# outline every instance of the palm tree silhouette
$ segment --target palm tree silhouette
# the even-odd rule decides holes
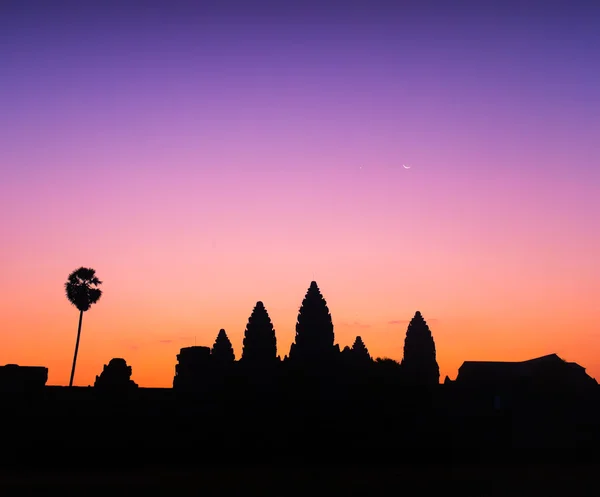
[[[83,313],[88,310],[95,303],[100,299],[102,292],[98,287],[102,282],[95,276],[95,269],[80,267],[69,275],[67,282],[65,284],[66,295],[68,299],[80,312],[78,329],[72,368],[70,377],[69,388],[73,383],[81,331]]]

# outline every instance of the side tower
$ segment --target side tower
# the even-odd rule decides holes
[[[404,379],[407,384],[418,386],[431,386],[439,384],[439,368],[436,358],[436,350],[434,340],[431,332],[421,313],[417,311],[408,326],[404,347],[404,356],[401,365]]]

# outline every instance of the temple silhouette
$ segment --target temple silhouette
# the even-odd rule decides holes
[[[249,455],[259,447],[277,457],[290,450],[317,450],[319,455],[377,453],[392,443],[408,448],[433,447],[441,454],[457,448],[485,450],[532,447],[593,448],[600,440],[600,401],[598,384],[581,366],[552,354],[520,362],[464,361],[455,380],[440,381],[434,337],[423,315],[417,310],[407,326],[402,361],[372,357],[361,336],[342,348],[336,343],[331,313],[316,281],[309,286],[298,313],[295,337],[288,353],[282,357],[277,352],[276,333],[264,302],[258,301],[252,310],[244,334],[241,357],[237,359],[225,329],[220,329],[212,346],[185,347],[177,354],[172,389],[141,388],[131,379],[132,371],[124,358],[113,358],[104,366],[91,387],[47,386],[48,368],[11,365],[0,366],[0,389],[6,410],[13,413],[44,418],[74,416],[85,419],[98,415],[133,419],[106,433],[98,428],[94,444],[117,443],[115,437],[139,447],[174,447],[197,440],[206,450]],[[36,431],[35,443],[54,443],[56,434]],[[158,416],[169,420],[165,428],[153,421],[151,439],[144,427]]]

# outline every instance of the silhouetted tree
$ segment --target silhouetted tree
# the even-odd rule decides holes
[[[247,365],[259,366],[272,364],[276,362],[277,358],[277,351],[275,330],[267,311],[261,301],[258,301],[252,312],[247,324],[244,335],[241,362]]]
[[[231,343],[224,329],[221,329],[218,334],[212,349],[211,354],[212,360],[216,363],[220,365],[225,365],[232,364],[235,360],[235,356],[233,348]]]
[[[363,363],[367,363],[373,361],[361,337],[357,336],[351,350],[353,358],[355,362]]]
[[[415,385],[425,385],[430,386],[439,384],[439,367],[436,360],[436,353],[435,344],[430,330],[426,322],[418,310],[409,324],[405,340],[404,351],[404,356],[401,364],[404,379],[408,384]]]
[[[132,369],[123,358],[112,358],[108,364],[104,366],[103,370],[99,376],[96,376],[94,387],[102,390],[119,391],[123,391],[130,389],[136,388],[139,386],[131,379]]]
[[[400,368],[401,364],[397,361],[393,359],[385,357],[381,358],[380,359],[379,357],[375,359],[375,362],[383,367],[388,368]]]
[[[380,378],[394,378],[398,379],[401,374],[402,368],[400,363],[390,358],[376,358],[374,362],[375,370]]]
[[[402,368],[400,363],[390,358],[378,358],[373,361],[371,370],[373,382],[370,387],[382,398],[394,399],[395,404],[398,404],[400,399],[399,391],[402,385]]]
[[[332,359],[336,351],[339,352],[339,347],[334,346],[334,330],[331,316],[327,304],[320,291],[316,282],[312,281],[300,308],[296,325],[295,341],[291,346],[289,357],[290,361],[306,363],[311,363],[327,361]]]
[[[69,386],[72,386],[74,377],[82,324],[83,313],[88,310],[95,303],[100,299],[102,292],[98,287],[102,282],[96,277],[94,269],[81,267],[69,275],[65,285],[66,295],[68,299],[80,312],[77,336],[71,374],[70,377]]]

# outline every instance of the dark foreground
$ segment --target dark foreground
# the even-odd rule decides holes
[[[597,483],[600,440],[600,411],[596,397],[577,398],[552,394],[514,396],[510,407],[494,408],[485,392],[437,390],[428,392],[393,389],[394,395],[369,389],[307,391],[299,388],[276,392],[272,390],[223,390],[209,395],[179,394],[170,389],[141,389],[121,395],[103,394],[92,388],[50,388],[31,396],[3,395],[2,462],[0,469],[0,495],[14,495],[16,488],[25,493],[35,487],[56,492],[92,488],[130,494],[146,490],[161,495],[298,495],[319,497],[333,495],[428,495],[434,492],[462,496],[573,496],[600,495]]]
[[[256,465],[207,466],[190,469],[167,469],[156,467],[132,470],[98,470],[78,471],[72,470],[1,472],[0,477],[0,494],[5,495],[27,495],[30,491],[67,492],[86,496],[89,490],[110,491],[118,495],[132,495],[141,491],[154,495],[207,495],[258,496],[275,495],[279,496],[386,495],[460,495],[464,497],[504,496],[508,497],[553,496],[598,496],[598,466],[590,464],[540,464],[516,465],[509,462],[499,462],[495,464],[473,464],[387,465],[377,467],[373,465],[342,465],[338,464],[294,466],[282,463],[278,466]]]

